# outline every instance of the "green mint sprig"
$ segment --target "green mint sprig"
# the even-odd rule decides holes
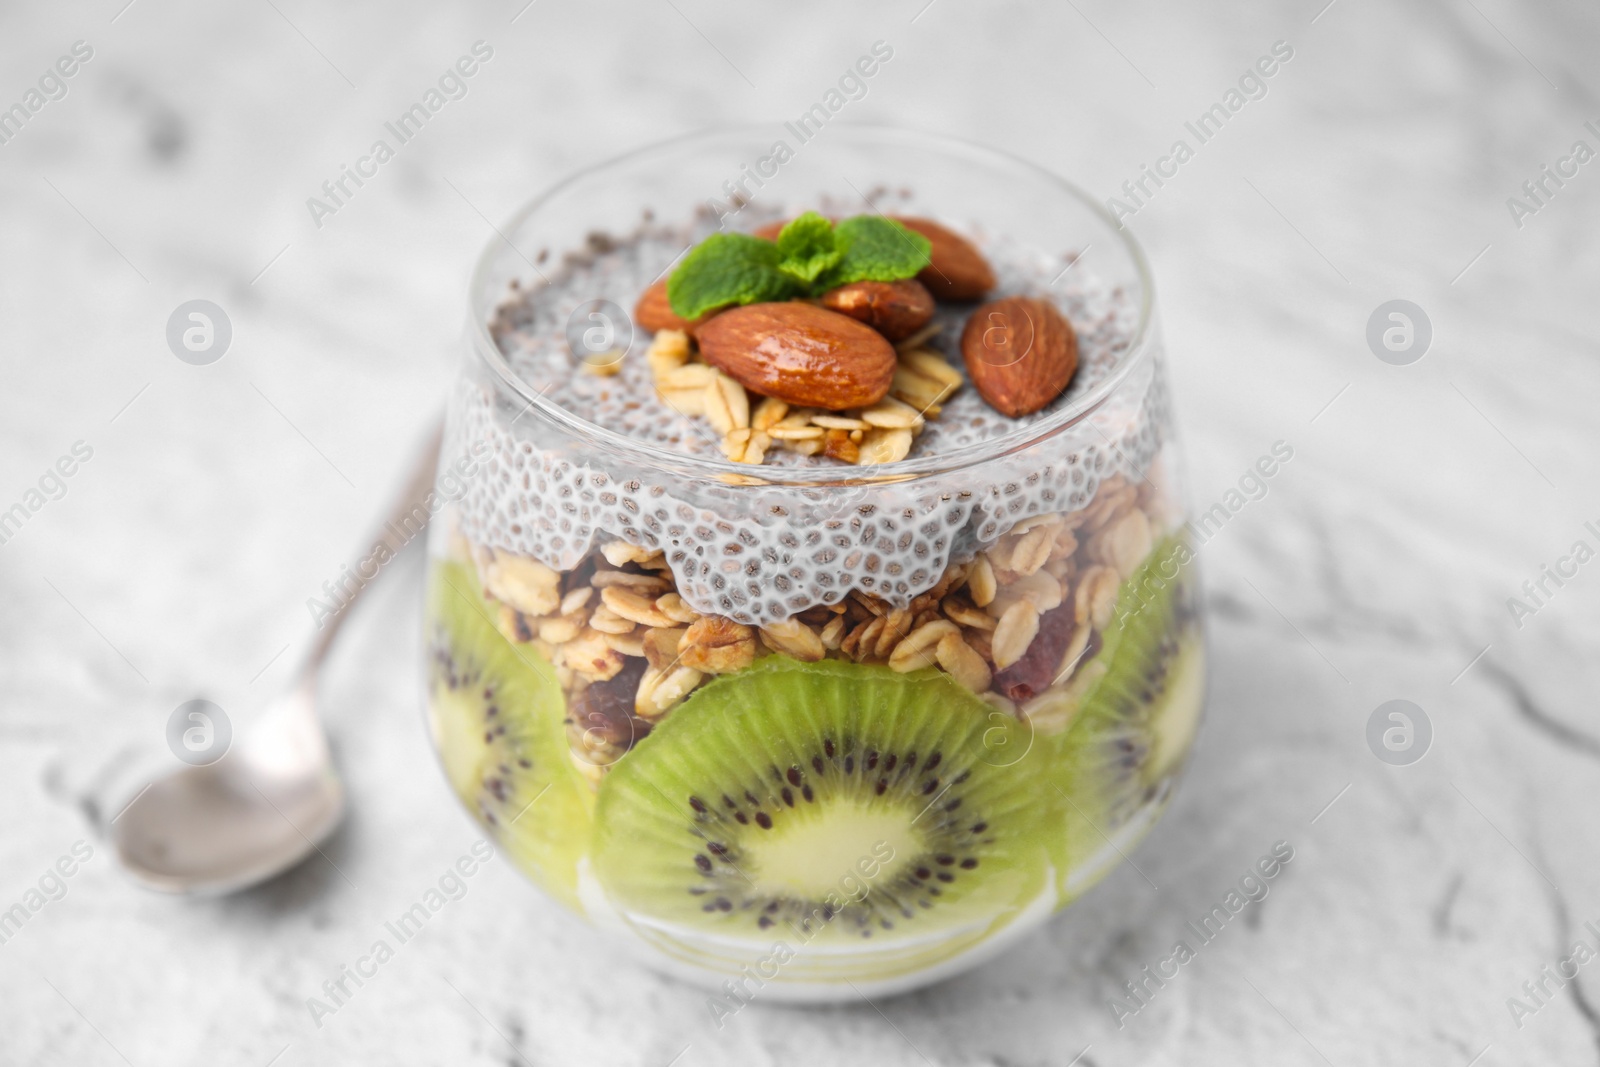
[[[739,233],[715,233],[695,247],[668,279],[667,295],[674,314],[691,321],[710,311],[727,306],[818,296],[839,286],[862,280],[891,281],[913,277],[930,263],[931,246],[926,238],[879,214],[856,216],[834,224],[816,212],[807,212],[787,223],[774,242]]]

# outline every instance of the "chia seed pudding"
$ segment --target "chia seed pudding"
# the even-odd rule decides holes
[[[1092,258],[1030,247],[1027,235],[919,213],[914,202],[886,196],[866,209],[824,200],[761,216],[751,207],[733,227],[705,211],[679,224],[649,219],[621,236],[596,236],[500,292],[482,329],[499,359],[474,355],[451,396],[443,462],[465,484],[433,534],[429,602],[430,724],[452,786],[518,865],[557,899],[641,947],[656,964],[711,983],[742,974],[781,997],[832,999],[840,988],[905,989],[971,964],[1084,892],[1160,814],[1198,723],[1205,675],[1192,567],[1176,490],[1163,359],[1137,289],[1097,277]],[[609,348],[575,348],[569,324],[602,301],[633,312],[631,323],[607,322]]]

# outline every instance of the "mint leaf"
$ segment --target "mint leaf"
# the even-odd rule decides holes
[[[861,280],[892,281],[912,277],[929,264],[931,247],[924,237],[887,218],[874,215],[853,217],[834,225],[817,212],[807,212],[787,223],[774,242],[739,233],[715,233],[693,248],[668,279],[667,293],[672,312],[689,321],[726,306],[818,296],[838,286]]]
[[[708,237],[690,252],[669,278],[667,288],[668,299],[674,314],[691,321],[708,312],[729,305],[783,300],[802,293],[803,286],[779,268],[782,255],[777,245],[746,234],[718,233]]]
[[[912,277],[930,264],[931,246],[927,239],[892,220],[878,215],[862,215],[843,220],[835,228],[833,235],[845,254],[821,282],[829,289],[860,280],[892,281]]]
[[[836,240],[833,225],[828,219],[817,213],[808,211],[787,223],[778,236],[776,245],[781,257],[779,269],[809,284],[825,271],[837,264],[843,253]]]

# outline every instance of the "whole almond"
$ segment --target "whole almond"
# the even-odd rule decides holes
[[[914,333],[931,319],[935,311],[935,301],[925,286],[915,279],[888,282],[867,280],[855,282],[833,289],[822,296],[822,306],[849,316],[874,328],[891,342],[900,340]]]
[[[870,407],[886,396],[894,375],[896,356],[893,346],[875,330],[847,316],[803,302],[750,304],[720,313],[700,326],[698,340],[703,358],[752,391],[797,406],[837,410]]]
[[[968,374],[983,398],[995,409],[1013,418],[1037,412],[1059,396],[1074,376],[1078,362],[1077,340],[1071,325],[1054,305],[1038,298],[1010,297],[983,304],[970,316],[963,331],[961,347]]]
[[[928,219],[896,216],[896,221],[929,240],[931,247],[931,264],[916,276],[937,299],[953,301],[979,300],[996,286],[996,277],[989,263],[971,242],[943,226]]]
[[[683,319],[672,311],[667,293],[667,280],[663,278],[646,289],[636,304],[633,316],[634,322],[640,327],[651,332],[666,330],[680,330],[693,336],[699,326],[716,312],[709,312],[691,322]]]

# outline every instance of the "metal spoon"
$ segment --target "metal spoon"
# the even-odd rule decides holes
[[[320,630],[288,690],[278,697],[244,737],[213,764],[183,768],[151,782],[110,824],[119,860],[136,880],[150,888],[173,893],[222,894],[246,888],[279,874],[303,860],[335,829],[344,814],[345,792],[332,760],[315,704],[316,674],[369,579]],[[396,557],[406,541],[390,531],[414,514],[434,480],[441,434],[437,429],[378,536]]]

